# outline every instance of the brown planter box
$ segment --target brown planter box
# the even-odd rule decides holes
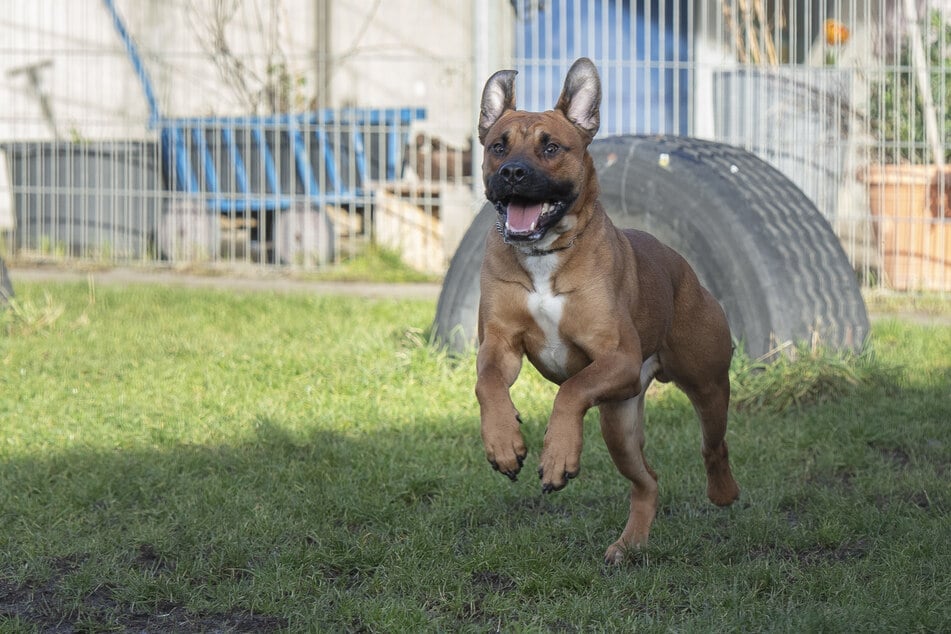
[[[883,272],[886,284],[895,290],[922,290],[951,291],[951,168],[941,172],[935,165],[878,165],[868,167],[861,176],[869,187],[869,199],[875,232],[883,250]]]

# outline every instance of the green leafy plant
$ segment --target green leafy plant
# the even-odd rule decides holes
[[[913,62],[912,44],[907,37],[902,40],[895,65],[885,72],[881,81],[873,83],[869,108],[869,119],[872,131],[882,143],[883,158],[892,163],[911,162],[918,164],[933,162],[934,158],[926,137],[925,109]],[[932,11],[923,25],[922,33],[931,93],[933,99],[946,162],[951,162],[951,77],[951,25],[939,11]]]

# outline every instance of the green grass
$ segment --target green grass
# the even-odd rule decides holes
[[[868,290],[863,293],[869,311],[884,315],[891,315],[896,316],[914,314],[923,315],[929,318],[943,318],[945,323],[951,325],[951,295],[927,292],[921,293],[899,293],[881,290]]]
[[[900,374],[900,366],[884,363],[876,354],[872,345],[859,353],[822,348],[820,341],[785,346],[767,355],[769,360],[752,359],[743,353],[742,348],[735,353],[732,367],[731,404],[736,410],[779,414],[791,408],[818,404],[837,400],[861,388],[868,390],[877,388],[884,394],[896,395]]]
[[[600,557],[625,522],[626,486],[611,464],[592,416],[587,425],[581,475],[560,493],[544,497],[532,476],[554,389],[526,367],[513,392],[531,450],[525,474],[514,485],[490,469],[481,450],[472,358],[452,359],[426,345],[434,303],[140,287],[18,284],[16,312],[0,314],[0,631],[660,631],[948,631],[951,621],[951,328],[890,320],[875,323],[872,354],[846,363],[855,380],[818,387],[818,397],[776,408],[757,400],[733,413],[728,437],[742,499],[727,511],[706,502],[697,425],[688,402],[676,389],[655,389],[648,403],[647,456],[660,475],[660,508],[648,548],[622,568],[605,568]],[[784,384],[827,363],[806,355],[780,371],[736,363],[736,384],[741,390],[767,375]]]
[[[301,279],[324,281],[342,281],[349,282],[358,281],[392,283],[414,283],[438,281],[438,276],[417,271],[405,263],[397,251],[374,245],[370,245],[351,257],[345,258],[339,263],[327,268],[298,274]]]

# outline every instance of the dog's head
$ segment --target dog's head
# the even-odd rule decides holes
[[[487,82],[483,92],[479,124],[479,138],[484,148],[483,170],[486,198],[495,205],[500,217],[499,227],[506,242],[529,246],[552,243],[561,235],[575,227],[578,219],[572,216],[596,194],[596,182],[587,148],[599,128],[601,90],[597,69],[588,58],[580,58],[571,66],[554,110],[538,113],[515,110],[514,70],[497,71]]]

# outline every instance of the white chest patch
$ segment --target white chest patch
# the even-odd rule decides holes
[[[561,374],[565,374],[568,356],[568,349],[559,333],[559,326],[562,316],[566,297],[554,293],[551,281],[558,262],[557,253],[548,255],[525,258],[524,263],[526,270],[531,276],[534,289],[527,297],[527,307],[535,322],[544,335],[545,341],[541,349],[537,351],[537,360],[548,368]]]

